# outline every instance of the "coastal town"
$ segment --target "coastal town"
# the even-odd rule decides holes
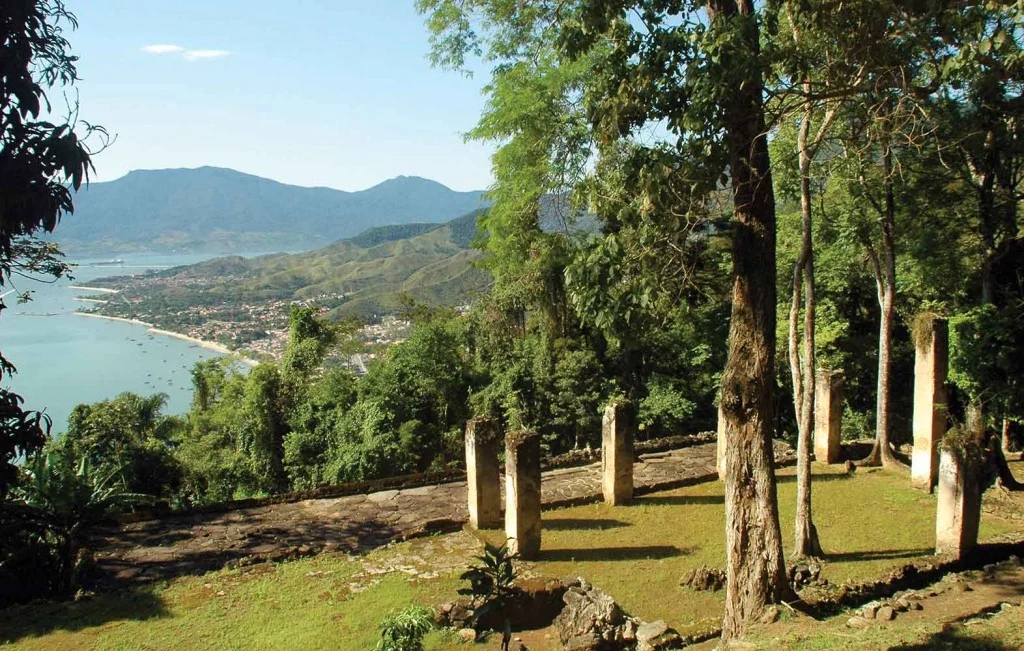
[[[329,305],[338,303],[344,296],[336,294],[322,294],[303,300],[274,299],[266,301],[222,301],[162,308],[167,302],[146,301],[146,285],[167,281],[151,276],[127,276],[101,279],[88,286],[72,287],[80,294],[75,298],[84,304],[79,314],[127,321],[145,325],[158,332],[182,336],[221,352],[231,353],[251,363],[280,360],[288,341],[288,316],[292,305],[317,307],[324,313],[329,312]],[[406,340],[410,327],[410,321],[386,314],[376,322],[363,324],[352,334],[359,350],[340,360],[358,374],[366,374],[367,364],[378,357],[388,346]],[[200,284],[199,279],[175,277],[175,282]]]

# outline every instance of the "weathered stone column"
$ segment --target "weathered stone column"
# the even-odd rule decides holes
[[[502,524],[499,466],[499,450],[500,440],[497,425],[488,418],[473,418],[466,423],[465,438],[469,524],[476,529],[499,528]]]
[[[726,429],[726,423],[721,404],[718,407],[717,432],[717,447],[716,466],[719,478],[724,481],[725,477],[726,467],[727,438]]]
[[[943,450],[940,455],[938,478],[937,515],[936,522],[936,553],[950,553],[961,559],[973,549],[977,543],[980,519],[981,501],[976,478],[970,477],[968,472],[949,451]]]
[[[814,454],[817,461],[830,464],[839,463],[841,448],[841,434],[845,378],[842,371],[818,369],[815,386],[814,425]]]
[[[622,402],[608,405],[604,412],[602,426],[602,484],[604,501],[610,505],[624,504],[632,499],[634,487],[633,476],[634,441],[636,421],[634,410],[631,403]]]
[[[507,434],[505,441],[506,446],[505,525],[506,537],[511,538],[510,549],[525,559],[534,559],[539,555],[541,540],[541,491],[540,436],[535,432],[518,431]]]
[[[938,468],[938,445],[946,428],[946,388],[948,357],[948,326],[946,320],[932,319],[919,324],[919,331],[914,334],[916,351],[915,358],[914,404],[913,413],[913,443],[911,478],[912,487],[930,491],[935,485]]]

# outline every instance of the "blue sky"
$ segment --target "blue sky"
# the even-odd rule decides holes
[[[79,58],[81,118],[105,126],[118,137],[115,144],[96,158],[96,181],[112,180],[131,170],[209,165],[232,168],[292,184],[358,190],[401,174],[429,177],[458,190],[485,189],[490,183],[490,146],[463,142],[461,134],[474,125],[485,102],[480,93],[486,74],[468,79],[456,73],[430,68],[426,29],[411,0],[67,0],[68,8],[78,16],[79,29],[67,36]]]

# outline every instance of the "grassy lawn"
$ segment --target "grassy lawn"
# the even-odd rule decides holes
[[[719,625],[725,593],[701,593],[679,588],[678,581],[689,569],[700,566],[725,567],[723,483],[711,482],[640,498],[631,507],[610,507],[600,504],[545,512],[543,518],[542,559],[530,567],[540,575],[559,577],[583,576],[612,595],[627,611],[646,620],[664,619],[683,633],[693,633]],[[933,554],[936,498],[910,488],[909,477],[876,469],[859,469],[852,478],[838,468],[815,464],[813,491],[814,518],[826,556],[823,576],[833,583],[873,578],[898,565]],[[793,541],[795,501],[795,470],[789,467],[779,472],[779,501],[784,544],[788,554]],[[988,517],[981,526],[981,539],[1010,530],[1011,524]],[[487,533],[493,542],[502,538],[501,532]]]
[[[99,596],[72,604],[39,604],[0,610],[0,639],[19,649],[162,649],[179,648],[372,650],[381,616],[411,603],[436,604],[456,597],[458,571],[476,551],[479,542],[466,532],[394,545],[363,557],[328,556],[180,579],[163,586]],[[599,504],[544,512],[543,559],[526,567],[529,572],[554,577],[583,576],[612,595],[629,612],[646,620],[663,619],[685,633],[717,625],[725,593],[697,593],[678,587],[679,578],[692,566],[724,566],[724,518],[721,483],[712,482],[640,498],[633,506],[612,508]],[[934,541],[935,498],[910,489],[908,477],[861,469],[853,478],[824,466],[815,466],[815,520],[827,555],[824,576],[833,582],[873,578],[893,566],[930,554]],[[785,543],[791,543],[795,494],[792,469],[780,472],[779,496]],[[982,539],[1012,529],[1012,524],[989,517],[982,525]],[[452,641],[434,633],[428,649],[456,648]],[[486,532],[484,536],[500,542],[501,532]]]

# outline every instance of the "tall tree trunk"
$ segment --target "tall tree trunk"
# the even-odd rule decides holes
[[[882,230],[880,252],[875,252],[873,248],[869,247],[876,283],[880,313],[876,410],[876,438],[871,452],[859,465],[881,465],[886,468],[906,468],[905,464],[895,457],[890,446],[891,428],[891,355],[896,276],[894,235],[895,225],[895,200],[892,182],[892,152],[887,142],[883,149],[884,205],[881,210]]]
[[[790,355],[791,371],[794,377],[794,399],[798,424],[797,461],[797,496],[794,553],[798,556],[820,556],[822,551],[812,516],[811,483],[811,458],[815,387],[815,315],[816,309],[814,279],[812,217],[810,182],[811,157],[808,140],[813,109],[812,102],[808,99],[798,135],[798,148],[801,191],[802,235],[802,250],[794,272],[793,301],[790,313]],[[803,348],[804,352],[802,368],[797,346],[797,323],[799,316],[800,288],[801,280],[804,286],[805,311]],[[810,81],[804,83],[806,93],[810,96]]]
[[[778,602],[788,594],[778,510],[772,443],[774,424],[773,402],[776,311],[775,211],[763,106],[763,83],[758,66],[750,66],[748,75],[723,108],[730,151],[730,170],[734,204],[732,248],[734,277],[728,359],[722,380],[722,404],[727,440],[725,489],[727,590],[722,639],[727,640],[744,635],[748,624],[760,616],[766,604]],[[748,24],[732,32],[739,41],[733,46],[757,53],[759,37],[753,0],[709,0],[708,11],[711,22],[741,19]]]

